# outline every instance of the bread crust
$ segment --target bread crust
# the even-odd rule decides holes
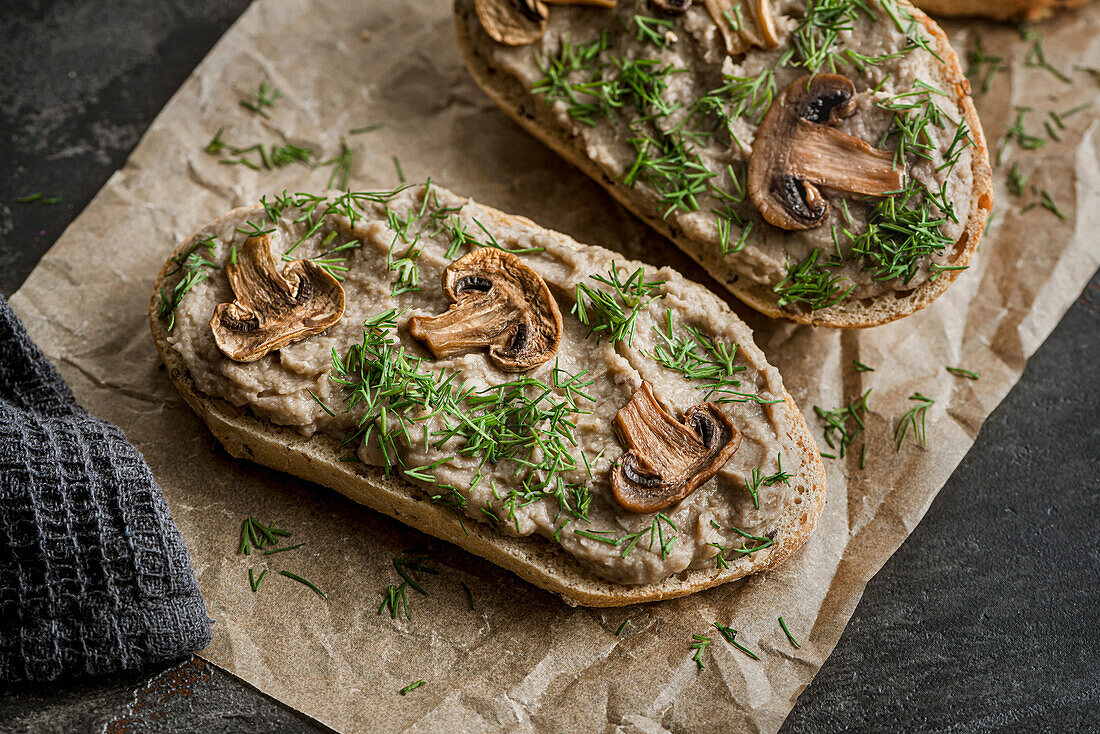
[[[381,468],[339,461],[338,440],[320,433],[308,438],[291,429],[254,416],[198,388],[180,354],[168,343],[168,325],[159,317],[158,291],[168,286],[168,274],[175,265],[168,258],[157,277],[149,309],[150,330],[168,375],[188,405],[198,414],[230,455],[282,471],[337,491],[355,501],[506,568],[531,583],[557,595],[572,606],[612,607],[677,598],[778,566],[806,541],[823,509],[826,491],[824,466],[804,418],[788,392],[783,392],[792,417],[789,438],[797,445],[806,469],[797,478],[788,504],[778,522],[773,545],[736,562],[728,569],[702,569],[685,571],[653,584],[633,585],[618,584],[598,578],[557,545],[540,536],[515,537],[498,534],[489,525],[467,518],[465,527],[451,511],[431,503],[423,489],[399,477],[386,477]],[[172,256],[181,255],[195,238],[195,234],[178,245]],[[528,221],[484,206],[490,216]],[[240,213],[239,208],[223,215],[230,218]]]
[[[949,270],[902,296],[895,291],[870,299],[861,299],[814,311],[781,308],[772,289],[736,276],[731,280],[723,276],[724,267],[715,267],[722,259],[714,248],[686,237],[675,225],[654,215],[636,191],[613,180],[588,157],[579,138],[561,132],[549,109],[533,99],[515,78],[492,69],[479,54],[467,32],[472,6],[471,0],[455,0],[454,9],[459,45],[469,70],[479,86],[493,101],[522,127],[598,183],[633,214],[674,243],[744,303],[772,318],[809,325],[848,329],[866,328],[885,324],[907,316],[929,305],[944,292],[964,271]],[[974,143],[972,158],[973,191],[967,228],[955,243],[949,261],[952,266],[968,265],[976,251],[993,205],[992,175],[984,133],[970,94],[971,89],[958,58],[942,29],[923,12],[910,6],[914,15],[927,30],[938,54],[943,58],[954,95],[962,110]]]
[[[1031,22],[1050,17],[1058,13],[1074,9],[1091,1],[1089,0],[914,0],[914,4],[927,13],[934,15],[958,17],[982,17],[995,20],[1017,22]]]

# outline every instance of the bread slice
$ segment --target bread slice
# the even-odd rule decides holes
[[[773,289],[739,276],[713,245],[690,239],[671,222],[656,215],[637,190],[612,179],[588,156],[582,140],[562,128],[547,105],[530,94],[517,79],[492,67],[478,50],[469,30],[478,26],[472,0],[455,0],[454,9],[459,45],[471,75],[483,91],[518,124],[602,186],[627,209],[678,246],[740,300],[770,317],[809,325],[851,329],[872,327],[903,318],[933,303],[964,271],[959,269],[949,270],[911,291],[887,293],[872,299],[848,300],[834,306],[813,311],[780,307]],[[951,99],[959,105],[974,142],[972,161],[973,186],[966,228],[950,250],[948,260],[952,266],[966,266],[976,252],[993,204],[992,175],[985,138],[971,95],[971,89],[958,58],[941,28],[920,10],[911,7],[905,0],[897,0],[897,5],[909,8],[930,36],[930,46],[943,60]]]
[[[1057,13],[1074,9],[1085,4],[1091,0],[915,0],[914,4],[926,12],[934,15],[958,17],[982,17],[995,20],[1017,22],[1032,22],[1052,16]]]
[[[733,562],[728,569],[687,570],[656,583],[627,585],[610,582],[595,576],[556,544],[538,535],[515,537],[499,534],[487,523],[467,519],[464,526],[452,512],[430,501],[425,490],[397,476],[386,477],[380,467],[339,461],[338,440],[321,432],[307,438],[290,428],[277,425],[200,390],[179,352],[168,342],[168,325],[159,316],[158,292],[175,284],[169,275],[175,265],[170,258],[156,279],[149,314],[151,332],[168,375],[186,402],[203,420],[228,453],[333,489],[364,505],[493,562],[574,605],[609,607],[680,597],[777,566],[790,556],[810,535],[825,503],[825,472],[815,442],[791,396],[785,390],[789,446],[797,446],[800,456],[790,464],[804,468],[792,478],[789,499],[776,525],[773,545]],[[530,221],[482,206],[488,221],[511,219],[535,227]],[[710,293],[716,312],[736,320],[726,305]],[[171,257],[179,257],[198,238],[198,234],[180,244]],[[539,230],[546,235],[564,239],[577,248],[585,248],[560,234]],[[236,210],[224,216],[231,218],[242,210]]]

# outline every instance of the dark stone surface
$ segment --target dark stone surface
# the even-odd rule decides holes
[[[1084,731],[1100,727],[1100,649],[1095,632],[1100,618],[1100,511],[1100,430],[1096,417],[1100,409],[1100,276],[1095,278],[1030,364],[1023,378],[983,428],[976,444],[934,503],[924,521],[871,583],[836,651],[799,700],[783,732],[981,730]],[[246,0],[0,0],[0,292],[10,296],[53,242],[124,160],[156,113],[247,4]],[[115,679],[0,691],[0,731],[314,732],[326,729],[266,697],[234,677],[194,659]],[[39,191],[65,198],[60,205],[16,204],[14,198]]]

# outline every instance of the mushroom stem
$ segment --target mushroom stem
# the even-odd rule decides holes
[[[512,309],[510,304],[499,300],[481,298],[472,300],[462,307],[454,307],[439,315],[427,317],[414,317],[416,321],[410,320],[410,332],[412,336],[426,345],[434,358],[441,359],[471,351],[497,342],[512,323],[510,317]]]
[[[730,419],[713,402],[694,406],[687,411],[682,422],[677,420],[658,403],[648,382],[643,382],[631,399],[616,415],[615,426],[627,450],[611,470],[611,486],[613,498],[628,512],[648,513],[662,510],[682,500],[711,478],[727,463],[739,446],[741,437]]]
[[[434,316],[412,316],[408,323],[410,336],[425,344],[435,359],[444,358],[487,347],[490,360],[505,372],[525,372],[549,360],[557,350],[562,328],[560,311],[544,280],[514,254],[493,248],[480,248],[448,265],[443,274],[443,291],[454,302],[447,312]]]
[[[791,139],[791,144],[800,154],[792,159],[791,169],[794,174],[816,184],[856,194],[882,196],[899,190],[903,185],[901,173],[895,166],[892,152],[875,148],[863,140],[831,127],[799,120]]]

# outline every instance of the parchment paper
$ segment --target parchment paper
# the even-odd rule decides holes
[[[1077,70],[1070,85],[1023,63],[1027,47],[1012,28],[980,25],[985,53],[1005,55],[1011,66],[979,101],[992,146],[1014,116],[1013,105],[1029,106],[1028,131],[1041,136],[1045,111],[1094,104],[1067,120],[1062,142],[1005,153],[1073,218],[1065,222],[1040,207],[1023,214],[1004,188],[1004,166],[998,174],[999,206],[976,263],[936,305],[904,321],[862,333],[844,333],[773,323],[738,306],[820,437],[811,406],[840,407],[872,387],[867,425],[868,466],[860,471],[857,450],[845,460],[828,460],[828,502],[815,535],[782,569],[676,601],[607,611],[573,608],[486,562],[373,513],[329,491],[225,456],[173,389],[156,356],[145,317],[154,273],[175,245],[208,219],[270,191],[321,189],[330,171],[297,164],[262,173],[220,163],[202,149],[220,127],[225,140],[239,146],[285,139],[335,156],[343,134],[354,151],[353,187],[391,187],[397,182],[394,155],[411,181],[425,178],[541,224],[654,263],[672,262],[693,278],[711,283],[667,243],[650,233],[593,184],[511,123],[476,88],[461,64],[446,0],[259,0],[228,32],[161,113],[129,159],[43,260],[11,302],[90,411],[118,423],[146,455],[187,541],[215,627],[215,640],[203,656],[287,704],[341,730],[680,731],[775,730],[836,643],[867,582],[909,533],[972,443],[983,421],[1018,378],[1025,362],[1054,326],[1100,261],[1100,167],[1097,154],[1097,82]],[[1042,26],[1048,59],[1059,68],[1100,67],[1100,5]],[[399,582],[390,558],[423,550],[440,574],[424,578],[430,598],[409,593],[411,620],[376,615],[384,587]],[[265,557],[236,555],[241,520],[248,515],[291,531],[302,549]],[[914,390],[933,398],[926,451],[911,441],[896,454],[891,435]],[[268,120],[245,111],[237,102],[266,79],[282,93]],[[756,662],[721,640],[710,623],[730,624],[763,660]],[[692,659],[692,633],[711,636],[702,671]],[[327,592],[327,601],[276,571],[298,572]],[[248,588],[248,567],[272,569],[255,594]],[[945,364],[980,371],[977,383],[946,374]],[[795,650],[776,623],[781,614],[803,646]],[[974,31],[959,24],[953,33],[959,48],[971,44]],[[397,690],[421,678],[427,684],[403,697]],[[355,136],[347,131],[379,122],[383,128]],[[852,359],[872,365],[876,372],[856,373]],[[472,612],[460,582],[473,593]]]

